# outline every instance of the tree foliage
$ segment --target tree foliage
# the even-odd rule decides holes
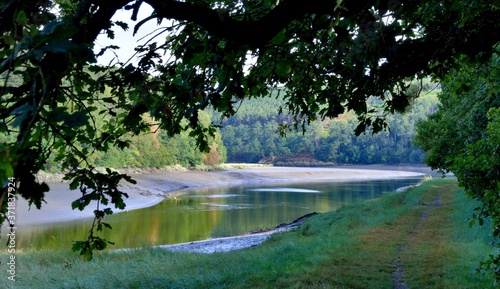
[[[443,89],[439,97],[441,103],[437,112],[433,114],[426,120],[419,123],[415,143],[426,152],[425,162],[434,169],[439,169],[445,172],[453,172],[461,185],[469,196],[480,201],[483,205],[477,208],[471,223],[478,221],[482,225],[485,220],[491,218],[492,222],[493,236],[497,243],[500,236],[500,153],[500,56],[496,54],[487,64],[467,63],[446,76],[442,81]],[[485,262],[485,266],[493,269],[496,279],[500,281],[500,256],[491,256],[491,260]]]
[[[200,111],[209,107],[226,117],[236,113],[235,101],[243,98],[267,96],[276,86],[284,86],[286,109],[296,116],[298,127],[313,120],[338,116],[350,109],[358,118],[357,135],[370,126],[375,133],[386,127],[384,117],[389,113],[403,111],[417,94],[408,94],[405,80],[430,74],[440,77],[456,67],[462,57],[476,58],[482,61],[489,59],[494,45],[500,40],[498,3],[487,1],[433,1],[373,0],[337,1],[312,0],[307,2],[295,0],[228,1],[200,0],[181,1],[169,0],[86,0],[2,1],[0,7],[0,74],[2,78],[0,97],[0,131],[13,139],[1,144],[2,212],[6,212],[6,177],[15,177],[17,193],[39,209],[49,187],[35,179],[35,174],[46,167],[49,159],[59,164],[73,183],[84,185],[95,170],[88,157],[94,153],[107,151],[112,147],[123,149],[130,146],[130,134],[137,135],[150,130],[151,123],[143,117],[148,114],[169,138],[186,130],[203,151],[208,151],[216,130],[214,125],[200,122]],[[135,33],[148,21],[157,21],[160,29],[150,32],[147,42],[136,46],[136,63],[117,61],[105,67],[96,63],[103,52],[116,50],[118,42],[97,51],[95,44],[98,35],[104,34],[113,40],[116,28]],[[125,176],[105,175],[96,190],[82,190],[83,197],[98,200],[110,197],[110,203],[120,209],[123,195],[113,193],[117,178],[128,180]],[[128,11],[134,27],[112,17],[120,8]],[[80,248],[102,248],[101,244],[90,237]],[[381,102],[379,109],[368,107],[367,100],[375,95]],[[148,17],[138,18],[145,5],[152,6],[153,12]],[[112,116],[99,127],[95,114]],[[104,211],[96,209],[96,219],[100,219]]]

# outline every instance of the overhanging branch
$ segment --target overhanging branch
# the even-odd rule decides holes
[[[247,45],[253,48],[258,48],[267,44],[276,35],[290,24],[294,20],[299,19],[308,14],[314,13],[319,14],[332,14],[336,13],[337,1],[313,0],[306,2],[299,0],[291,0],[283,1],[258,20],[237,20],[230,16],[220,11],[196,4],[176,1],[146,0],[144,1],[152,6],[156,13],[158,18],[162,18],[173,19],[192,22],[204,27],[209,33],[238,43]],[[373,2],[369,0],[362,0],[358,2]]]

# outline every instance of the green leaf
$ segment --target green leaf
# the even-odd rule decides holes
[[[105,215],[109,215],[113,214],[113,211],[109,208],[104,209],[103,211]]]
[[[22,10],[17,14],[16,21],[16,22],[20,24],[21,25],[26,25],[28,21],[27,16],[24,10]]]
[[[73,251],[75,252],[80,251],[80,257],[81,255],[83,259],[87,261],[91,261],[93,257],[92,251],[90,243],[92,241],[86,240],[88,241],[74,241],[72,248]]]
[[[93,246],[98,250],[104,250],[106,248],[107,244],[107,242],[103,239],[98,237],[95,237],[94,241],[93,239]]]
[[[70,190],[74,190],[77,189],[79,184],[77,180],[73,180],[70,184]]]
[[[90,261],[93,259],[93,255],[91,250],[89,249],[82,251],[81,256],[85,259],[83,260]]]
[[[83,249],[85,247],[86,243],[85,241],[74,241],[72,246],[72,250],[75,251],[79,251]]]
[[[276,72],[279,77],[284,77],[289,75],[292,69],[291,70],[291,65],[287,62],[279,62],[276,66]]]
[[[53,39],[62,39],[67,38],[74,35],[74,34],[79,31],[73,26],[63,21],[57,20],[53,20],[55,21],[51,21],[45,25],[43,29],[39,34],[40,36],[44,36],[51,35],[52,40]]]
[[[284,30],[283,30],[277,34],[273,39],[273,43],[280,44],[282,44],[287,38]]]
[[[83,210],[81,199],[80,198],[76,200],[71,203],[72,208],[73,210],[77,208],[80,210]]]

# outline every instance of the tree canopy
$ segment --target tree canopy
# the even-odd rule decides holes
[[[0,131],[11,139],[0,144],[0,177],[2,181],[2,213],[7,211],[7,178],[15,177],[16,192],[37,207],[41,207],[48,185],[37,181],[34,174],[44,169],[49,159],[61,164],[72,189],[81,189],[82,197],[73,203],[73,208],[81,208],[93,201],[122,208],[125,195],[117,187],[121,179],[132,181],[129,177],[109,170],[105,173],[97,172],[87,158],[93,153],[107,151],[111,147],[126,148],[129,144],[128,135],[160,129],[170,137],[187,129],[203,151],[209,151],[209,139],[214,136],[217,123],[206,125],[200,121],[200,110],[210,107],[226,117],[236,113],[238,100],[266,96],[277,86],[285,89],[285,108],[294,115],[297,127],[319,118],[335,117],[350,109],[358,116],[357,135],[369,128],[376,132],[388,127],[383,119],[389,113],[403,111],[418,93],[408,93],[407,82],[429,75],[441,78],[458,65],[463,58],[484,62],[488,60],[500,38],[500,9],[495,1],[366,0],[340,1],[257,0],[239,1],[190,0],[185,2],[170,0],[83,0],[11,0],[0,3],[0,72],[2,83],[0,97]],[[121,62],[102,65],[97,62],[102,53],[116,49],[115,44],[96,51],[95,41],[101,33],[113,40],[116,28],[135,33],[149,21],[157,21],[159,29],[149,32],[147,42],[136,46],[136,63]],[[95,235],[93,226],[87,240],[74,244],[85,256],[91,257],[92,249],[102,249],[108,243]],[[110,226],[101,220],[112,209],[96,210],[95,230]],[[111,18],[120,9],[128,11],[133,25]],[[140,12],[147,4],[153,8],[151,15],[139,19]],[[377,107],[366,104],[369,97],[379,97]]]
[[[497,246],[500,235],[500,88],[500,56],[497,52],[489,62],[481,65],[466,62],[444,78],[442,82],[443,88],[439,98],[440,102],[439,109],[427,119],[417,124],[417,134],[414,141],[416,145],[423,149],[426,153],[424,161],[434,169],[439,169],[445,172],[453,172],[460,184],[471,198],[478,200],[482,205],[476,208],[476,212],[471,220],[471,225],[478,221],[481,225],[491,219],[492,231],[494,239],[493,243]],[[493,256],[482,265],[491,269],[498,281],[500,278],[500,255]]]

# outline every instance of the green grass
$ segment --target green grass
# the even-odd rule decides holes
[[[321,214],[311,218],[301,227],[291,232],[273,235],[268,242],[258,247],[234,252],[207,255],[192,253],[173,253],[160,249],[146,248],[123,253],[98,253],[92,262],[81,261],[73,252],[63,250],[57,251],[46,250],[17,253],[18,266],[15,284],[3,278],[0,282],[0,288],[393,288],[394,260],[398,259],[405,270],[405,280],[409,288],[491,288],[494,282],[486,276],[474,273],[480,262],[494,250],[487,244],[490,240],[488,226],[469,229],[466,220],[475,206],[456,185],[454,181],[436,180],[427,182],[406,192],[390,193],[379,199],[347,206],[335,212]],[[434,199],[439,196],[444,206],[434,206]],[[2,265],[8,255],[1,254]]]

